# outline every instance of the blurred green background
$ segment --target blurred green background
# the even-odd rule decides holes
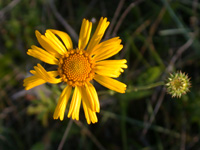
[[[119,0],[112,1],[106,0],[59,0],[55,1],[41,0],[0,0],[0,112],[0,150],[53,150],[57,150],[67,126],[69,131],[62,149],[69,150],[73,149],[78,150],[155,150],[196,150],[200,148],[200,77],[200,47],[199,32],[200,2],[196,0]],[[122,51],[113,58],[117,59],[124,58],[128,60],[128,67],[119,79],[128,85],[127,93],[123,94],[119,94],[106,89],[94,83],[98,93],[101,105],[101,111],[97,115],[99,120],[97,124],[87,125],[82,108],[80,112],[80,121],[69,124],[70,120],[66,115],[64,121],[54,120],[52,116],[59,96],[61,92],[62,86],[46,84],[27,91],[23,89],[23,79],[30,75],[29,70],[40,61],[27,55],[26,52],[32,45],[39,45],[35,36],[35,29],[43,33],[49,28],[56,29],[71,33],[66,25],[66,21],[78,35],[83,17],[93,21],[93,33],[101,16],[107,17],[111,24],[106,33],[105,39],[115,36],[120,36],[124,47]],[[163,86],[158,86],[154,88],[147,88],[162,81],[165,81],[170,72],[175,72],[178,70],[187,73],[191,80],[192,86],[189,93],[183,96],[179,99],[171,97]],[[77,42],[75,36],[71,35],[75,47]],[[41,62],[46,67],[47,65]]]

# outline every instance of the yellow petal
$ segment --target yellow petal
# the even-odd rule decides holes
[[[40,85],[46,83],[46,81],[43,81],[45,80],[39,78],[35,76],[29,76],[31,77],[26,77],[28,78],[24,79],[24,84],[23,85],[25,88],[25,90],[28,90]]]
[[[127,64],[126,66],[127,60],[126,59],[123,59],[119,60],[105,60],[97,62],[96,61],[96,65],[101,66],[106,66],[104,65],[109,66],[113,66],[114,67],[116,65],[120,65],[122,69],[123,68],[127,68]]]
[[[110,77],[116,78],[120,76],[121,72],[120,68],[110,68],[103,66],[95,66],[95,70],[94,68],[95,73],[97,73],[97,74],[105,76]]]
[[[96,112],[92,111],[91,109],[87,107],[88,108],[86,108],[83,110],[87,109],[88,115],[89,113],[90,120],[93,124],[94,123],[98,122],[97,115],[96,117]]]
[[[55,57],[60,58],[61,55],[60,55],[54,45],[52,46],[51,40],[50,42],[43,34],[42,36],[40,32],[36,30],[35,33],[38,41],[43,48]]]
[[[66,48],[65,47],[62,43],[51,31],[52,30],[46,30],[45,36],[59,49],[59,53],[63,55],[65,52],[66,54]]]
[[[35,71],[36,71],[35,76],[36,76],[46,81],[46,82],[53,83],[54,84],[59,83],[63,80],[60,78],[56,78],[48,74],[46,70],[39,64],[38,65],[34,67]]]
[[[105,18],[101,17],[101,18],[94,34],[91,39],[87,48],[87,52],[90,54],[93,50],[96,45],[98,45],[102,38],[107,28],[110,23],[110,22],[107,21],[107,18]]]
[[[81,28],[79,37],[78,48],[80,49],[84,49],[88,43],[90,37],[92,26],[92,22],[87,21],[89,20],[83,19]]]
[[[111,77],[117,78],[124,70],[121,68],[127,68],[127,65],[124,63],[128,62],[124,59],[120,60],[106,60],[98,62],[97,61],[94,69],[96,71],[94,72],[100,75]]]
[[[92,123],[90,122],[94,123],[98,122],[97,115],[96,117],[96,112],[91,110],[91,107],[88,105],[90,105],[86,95],[87,94],[83,92],[85,91],[80,90],[82,91],[81,96],[82,94],[82,102],[85,116],[88,124]],[[82,86],[81,89],[83,89]]]
[[[104,76],[100,75],[98,75],[96,74],[94,78],[95,80],[104,86],[110,89],[120,93],[125,93],[126,87],[126,85],[125,84],[121,82],[116,80],[109,77]]]
[[[59,36],[65,45],[67,49],[68,50],[74,49],[73,48],[73,46],[72,41],[70,37],[67,33],[60,31],[52,29],[50,29],[50,31]]]
[[[65,110],[69,99],[71,94],[72,87],[71,86],[67,86],[62,92],[59,98],[58,103],[54,112],[53,117],[55,119],[56,119],[60,118],[61,122],[64,118]]]
[[[118,37],[114,38],[108,40],[101,43],[95,47],[93,52],[91,54],[95,56],[93,58],[97,61],[103,60],[108,58],[111,57],[119,52],[123,47],[124,46],[119,43],[121,43],[121,39],[118,39]]]
[[[83,99],[82,101],[83,107],[86,120],[89,125],[91,122],[91,121],[90,117],[88,113],[88,109]]]
[[[56,54],[57,52],[57,57],[59,58],[65,53],[63,51],[52,42],[52,40],[48,39],[46,36],[42,35],[41,34],[41,39],[47,44],[49,44],[47,45],[53,49]]]
[[[112,38],[108,40],[104,41],[99,44],[95,46],[90,54],[92,55],[96,55],[98,52],[100,48],[109,47],[107,46],[114,45],[119,45],[121,43],[121,39],[118,39],[121,37],[115,37],[113,38]]]
[[[24,79],[24,84],[23,85],[25,88],[25,90],[28,90],[40,85],[46,83],[46,81],[34,75],[29,77],[28,77]],[[50,72],[46,72],[51,76],[55,77],[59,74],[58,73],[57,71],[48,71]],[[31,73],[32,71],[35,75],[36,72],[32,70]]]
[[[96,91],[94,87],[91,83],[86,83],[85,85],[87,94],[88,96],[88,100],[93,101],[93,104],[92,111],[99,112],[100,110],[100,106],[98,96]]]
[[[91,110],[95,111],[95,109],[94,102],[90,93],[87,86],[87,89],[86,86],[82,86],[81,88],[82,92],[82,97],[86,97],[84,98],[87,99],[87,103],[88,101],[87,106],[90,107]]]
[[[56,65],[58,65],[58,61],[53,55],[42,49],[38,47],[33,45],[31,48],[33,49],[29,49],[27,53],[27,54],[36,58],[40,60],[49,64]]]
[[[72,99],[69,110],[68,114],[68,118],[72,117],[72,119],[80,120],[79,119],[79,115],[81,100],[81,92],[79,88],[79,87],[76,86],[74,91]]]

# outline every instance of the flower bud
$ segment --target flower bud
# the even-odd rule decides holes
[[[168,79],[166,84],[167,88],[167,92],[173,97],[175,97],[180,98],[180,97],[188,92],[190,87],[191,87],[190,79],[187,74],[183,73],[180,71],[177,72],[173,74],[170,74],[170,77]]]

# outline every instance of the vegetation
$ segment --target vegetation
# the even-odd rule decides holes
[[[154,1],[150,0],[118,0],[114,1],[102,0],[80,0],[76,1],[70,0],[61,0],[57,1],[49,0],[0,0],[0,90],[1,99],[0,102],[0,149],[5,150],[11,150],[15,149],[24,150],[28,149],[33,150],[47,150],[64,149],[91,150],[96,149],[105,150],[150,150],[154,149],[163,150],[191,150],[200,148],[200,117],[200,67],[199,16],[200,3],[196,0],[158,0]],[[127,84],[127,90],[125,94],[116,93],[105,88],[94,82],[96,88],[99,96],[101,107],[101,111],[97,114],[99,120],[97,124],[88,125],[84,116],[83,110],[80,111],[80,121],[72,121],[65,115],[64,121],[53,120],[53,113],[58,99],[64,85],[55,85],[45,84],[28,91],[24,90],[23,83],[24,78],[30,75],[29,70],[40,61],[25,54],[32,45],[38,45],[35,35],[35,29],[43,33],[47,29],[57,29],[69,33],[74,43],[77,43],[77,36],[79,32],[82,19],[86,18],[93,21],[93,29],[95,29],[101,16],[107,17],[111,23],[104,38],[119,36],[122,40],[124,47],[122,51],[113,58],[118,59],[127,59],[128,68],[120,77],[120,81]],[[190,80],[192,86],[189,92],[178,98],[168,94],[165,84],[170,77],[170,73],[173,74],[180,70],[184,75],[187,74]]]

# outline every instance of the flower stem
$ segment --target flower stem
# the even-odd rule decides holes
[[[158,86],[164,85],[164,81],[158,81],[160,82],[153,83],[145,86],[131,87],[128,89],[127,88],[127,92],[138,91],[142,90],[146,90],[154,88]]]

